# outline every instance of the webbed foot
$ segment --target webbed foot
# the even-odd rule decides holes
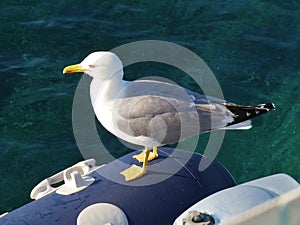
[[[131,166],[131,167],[121,172],[120,174],[124,175],[125,179],[127,182],[130,181],[134,180],[144,175],[147,171],[147,169],[145,168],[134,165]]]
[[[154,147],[153,148],[153,152],[150,152],[148,157],[147,161],[150,161],[155,159],[159,157],[158,156],[157,146],[156,146]],[[143,162],[144,164],[145,156],[146,152],[144,151],[139,154],[133,156],[133,158],[137,159],[139,162]]]
[[[143,152],[143,166],[141,167],[134,165],[133,165],[129,168],[121,172],[120,174],[124,175],[127,182],[130,181],[134,180],[144,175],[147,171],[148,159],[149,159],[150,151],[147,147]]]

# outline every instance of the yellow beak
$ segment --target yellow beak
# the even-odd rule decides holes
[[[86,70],[82,68],[80,64],[74,64],[76,65],[71,65],[64,68],[63,73],[63,74],[67,74],[79,72],[83,72]]]

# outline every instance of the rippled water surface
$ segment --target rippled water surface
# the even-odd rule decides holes
[[[300,131],[299,127],[300,103],[299,91],[300,77],[300,14],[299,1],[223,1],[219,0],[209,1],[117,1],[86,1],[54,0],[50,1],[24,0],[5,0],[0,3],[0,134],[0,194],[1,198],[0,213],[12,210],[30,201],[29,194],[32,188],[41,180],[83,159],[75,142],[72,126],[72,103],[74,94],[81,75],[62,75],[63,66],[80,62],[88,53],[98,50],[109,50],[120,45],[139,40],[163,40],[179,44],[191,50],[201,57],[213,70],[227,100],[247,105],[262,103],[272,101],[278,106],[276,110],[254,120],[252,130],[227,132],[222,148],[217,158],[232,174],[238,183],[280,172],[289,174],[300,182]],[[165,66],[157,64],[147,64],[128,67],[126,78],[130,80],[153,74],[171,78],[184,87],[200,91],[185,75]],[[99,125],[98,130],[105,145],[114,157],[118,157],[130,151]],[[202,153],[209,134],[200,135],[197,151]]]

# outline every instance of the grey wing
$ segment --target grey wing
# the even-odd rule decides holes
[[[227,127],[234,119],[234,115],[226,106],[227,102],[223,99],[221,99],[193,92],[187,89],[185,89],[186,91],[191,97],[199,114],[199,118],[203,125],[203,123],[206,121],[210,123],[203,127],[202,128],[203,131],[207,131]],[[204,121],[200,118],[206,118],[206,120]]]
[[[131,136],[144,136],[153,138],[164,144],[175,143],[179,141],[213,129],[224,127],[223,119],[224,111],[224,107],[221,102],[215,103],[209,102],[205,96],[190,91],[175,85],[153,81],[141,81],[137,82],[132,82],[128,88],[124,92],[116,102],[115,109],[119,115],[116,124],[120,130]],[[218,124],[211,123],[211,118],[217,119],[218,116]]]

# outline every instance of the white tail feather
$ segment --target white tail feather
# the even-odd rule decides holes
[[[251,120],[246,120],[246,121],[239,123],[226,127],[219,129],[222,130],[246,130],[251,128],[252,127],[251,122]]]

